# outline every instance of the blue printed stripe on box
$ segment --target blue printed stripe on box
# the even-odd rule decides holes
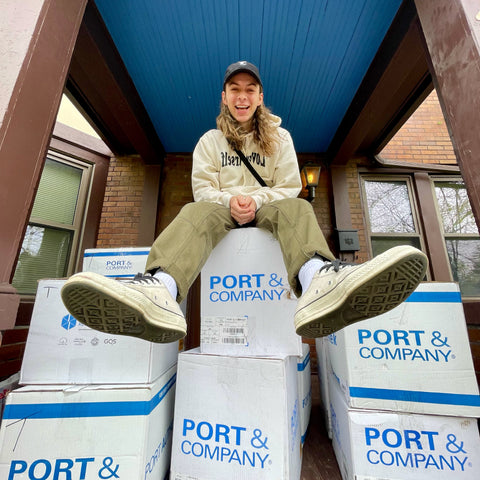
[[[149,254],[149,250],[144,250],[146,251],[135,251],[113,252],[86,252],[84,253],[84,257],[109,257],[122,256],[120,257],[127,256],[132,256],[147,255]]]
[[[376,388],[358,387],[349,387],[350,397],[359,398],[368,398],[382,400],[389,400],[410,402],[465,406],[480,407],[480,396],[475,394],[460,394],[436,392],[413,391],[405,390],[397,390]]]
[[[145,416],[150,414],[161,402],[176,382],[176,374],[174,374],[155,396],[146,401],[104,402],[51,403],[23,404],[7,404],[4,411],[3,419],[26,419],[69,418],[102,417],[135,416]]]
[[[404,301],[410,303],[414,302],[417,303],[462,303],[460,292],[456,291],[457,292],[414,292]]]

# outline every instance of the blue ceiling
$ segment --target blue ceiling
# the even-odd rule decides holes
[[[247,60],[259,66],[265,90],[264,103],[283,119],[283,126],[290,130],[298,152],[325,152],[328,147],[403,0],[94,0],[144,104],[157,133],[167,152],[191,152],[199,137],[207,130],[215,127],[215,118],[218,113],[224,71],[229,64],[238,60]]]

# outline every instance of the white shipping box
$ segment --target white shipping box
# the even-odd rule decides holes
[[[82,388],[60,386],[24,387],[14,391],[8,397],[0,433],[0,478],[9,480],[38,479],[50,480],[59,479],[98,480],[102,478],[114,478],[124,480],[165,480],[170,464],[176,370],[174,366],[152,384],[121,386],[86,386]]]
[[[308,344],[304,343],[302,345],[303,355],[299,360],[297,364],[298,391],[300,410],[300,419],[301,443],[304,444],[311,414],[312,404],[312,394],[311,373],[310,348]]]
[[[330,336],[328,355],[331,367],[351,407],[446,415],[480,417],[480,396],[474,369],[461,299],[458,285],[453,283],[422,283],[406,301],[386,314],[352,325]]]
[[[20,384],[109,384],[150,383],[176,363],[178,355],[178,342],[167,344],[158,344],[131,337],[106,334],[92,329],[80,323],[68,313],[61,299],[60,292],[65,280],[41,280],[39,284],[23,359],[20,378]]]
[[[201,353],[247,356],[271,356],[302,355],[301,337],[296,334],[294,326],[294,316],[297,300],[288,283],[288,279],[279,244],[269,232],[256,228],[243,228],[230,231],[222,241],[214,248],[201,273]]]
[[[317,358],[317,370],[319,379],[319,383],[321,403],[321,407],[323,412],[326,431],[329,438],[332,439],[332,426],[329,391],[329,375],[330,369],[328,357],[328,347],[329,337],[323,337],[315,339]]]
[[[301,453],[298,394],[297,389],[297,358],[292,356],[284,358],[260,358],[225,356],[201,354],[198,348],[179,354],[172,455],[171,480],[299,480],[301,470]]]
[[[150,251],[150,247],[126,247],[124,248],[87,249],[84,252],[83,263],[83,271],[88,271],[97,273],[108,277],[119,278],[132,278],[138,273],[144,273],[148,255]]]
[[[476,419],[468,418],[355,409],[349,408],[335,378],[330,376],[331,386],[330,390],[333,426],[333,446],[343,480],[478,480],[480,476],[480,439]]]

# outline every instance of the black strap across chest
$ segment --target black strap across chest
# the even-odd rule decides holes
[[[244,154],[239,150],[235,150],[235,151],[246,166],[258,182],[262,187],[266,187],[267,186],[265,182],[252,165],[246,158]]]

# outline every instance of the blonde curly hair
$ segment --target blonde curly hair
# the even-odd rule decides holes
[[[271,156],[275,153],[278,147],[279,139],[278,129],[273,120],[271,111],[262,103],[257,108],[252,118],[252,128],[254,141],[260,148],[264,155]],[[252,132],[245,131],[236,119],[231,114],[227,106],[221,101],[220,108],[220,113],[216,119],[217,128],[223,133],[231,147],[235,150],[240,150],[244,147],[246,136]]]

